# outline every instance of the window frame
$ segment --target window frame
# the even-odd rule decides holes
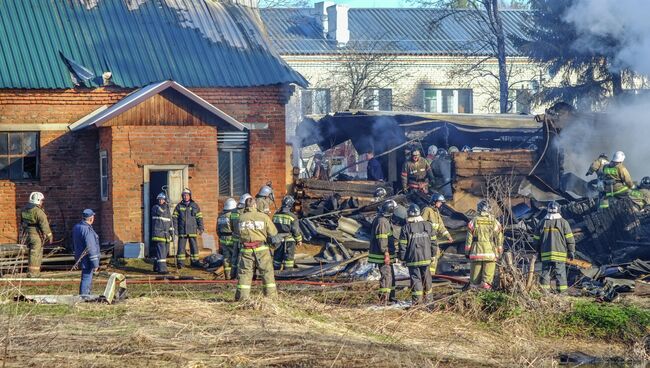
[[[240,132],[229,134],[227,132],[221,133],[217,133],[218,138],[217,151],[218,156],[217,160],[218,164],[218,195],[221,197],[230,197],[239,196],[250,191],[250,154],[249,137],[247,133]],[[235,186],[234,154],[243,151],[245,166],[242,171],[244,186],[241,193],[235,193]],[[228,174],[229,178],[228,183],[227,194],[222,193],[221,176],[221,172],[223,168],[220,162],[223,154],[227,154],[229,169]]]
[[[101,201],[109,201],[109,188],[110,184],[109,177],[110,177],[109,172],[109,165],[107,151],[105,150],[100,150],[99,155],[100,191],[100,195]],[[103,161],[106,159],[105,176],[102,169],[104,166]],[[104,178],[106,178],[106,184],[104,184]]]
[[[469,88],[436,88],[433,87],[429,88],[424,88],[422,96],[423,98],[423,111],[426,112],[446,114],[459,114],[459,106],[461,92],[469,92],[469,112],[466,111],[462,113],[473,114],[473,89]],[[427,98],[427,91],[435,91],[435,110],[427,110],[427,100],[433,100],[433,98]],[[443,112],[443,106],[445,103],[444,99],[450,96],[444,96],[445,92],[447,93],[451,92],[452,107],[450,111]]]
[[[392,111],[392,88],[369,88],[366,93],[364,97],[364,110],[381,111]],[[388,104],[387,109],[382,109],[381,102],[382,104],[382,92],[386,93],[388,98],[387,97]]]
[[[519,89],[514,89],[514,98],[512,99],[512,103],[511,112],[517,114],[530,115],[532,110],[532,89],[521,88]],[[519,111],[520,108],[519,103],[520,98],[519,94],[525,92],[528,96],[527,107],[527,111]]]
[[[331,92],[329,88],[307,88],[301,90],[301,111],[303,115],[323,115],[327,114],[331,112]],[[324,105],[324,112],[319,107],[318,110],[320,112],[314,112],[314,108],[318,106],[314,97],[318,92],[324,92],[325,98]],[[306,108],[307,104],[305,100],[306,99],[305,95],[308,93],[309,95],[309,108]]]
[[[40,167],[41,162],[40,131],[0,131],[0,134],[7,134],[7,150],[6,154],[0,153],[0,158],[7,158],[7,178],[0,178],[0,180],[3,180],[15,182],[25,182],[40,181],[41,172]],[[27,154],[22,152],[19,154],[11,154],[11,135],[25,135],[29,134],[34,134],[35,138],[34,147],[35,151],[34,155]],[[24,176],[25,170],[24,158],[35,158],[35,175],[31,178],[19,177],[21,178],[11,178],[11,159],[22,159],[22,168],[21,175]],[[21,143],[24,150],[24,137],[21,137]]]

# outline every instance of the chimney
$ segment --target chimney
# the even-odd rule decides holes
[[[328,17],[327,8],[336,4],[332,1],[322,1],[314,4],[314,7],[316,12],[315,16],[321,27],[323,31],[323,37],[327,37],[328,33]]]
[[[334,5],[327,8],[328,38],[336,40],[339,45],[343,45],[347,44],[350,38],[350,34],[348,26],[348,15],[349,7],[342,5]]]

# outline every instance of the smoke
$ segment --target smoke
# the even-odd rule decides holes
[[[644,0],[576,0],[573,5],[566,12],[564,20],[575,25],[579,38],[575,41],[574,46],[579,49],[595,50],[607,54],[614,53],[613,66],[620,69],[629,68],[641,74],[650,75],[650,23],[647,19],[650,15],[650,1]]]
[[[614,152],[620,150],[626,153],[625,164],[634,180],[650,175],[650,145],[648,139],[650,132],[650,120],[648,116],[650,109],[650,94],[631,95],[611,102],[603,113],[578,116],[563,129],[556,143],[564,150],[565,156],[564,168],[583,178],[589,166],[601,153],[605,153],[611,159]],[[564,16],[564,20],[575,25],[578,37],[572,46],[579,50],[587,50],[606,55],[609,59],[614,70],[628,69],[643,75],[650,75],[650,22],[646,21],[650,13],[650,1],[644,0],[575,0]]]

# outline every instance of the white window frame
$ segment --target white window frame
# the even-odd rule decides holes
[[[102,149],[99,153],[100,190],[101,201],[108,201],[109,197],[109,175],[108,168],[109,170],[107,151]],[[106,166],[104,171],[104,160],[106,160]],[[104,178],[106,179],[105,184],[104,183]]]
[[[468,88],[457,89],[443,88],[425,88],[423,91],[423,110],[426,112],[438,113],[447,114],[459,114],[459,91],[469,91],[470,95],[470,109],[473,114],[473,90]],[[426,111],[427,102],[426,93],[428,91],[436,91],[436,111]],[[452,91],[452,111],[442,112],[443,102],[443,91]]]
[[[369,88],[364,98],[364,109],[368,110],[379,111],[392,111],[392,88]],[[388,91],[389,98],[388,103],[389,105],[387,109],[380,109],[381,96],[380,95],[382,91]]]
[[[301,109],[303,115],[325,115],[331,111],[331,90],[328,88],[308,88],[301,91]],[[310,111],[308,111],[303,108],[305,103],[304,104],[303,98],[305,92],[309,92],[311,101]],[[325,101],[317,101],[314,97],[322,92],[325,96]],[[318,110],[318,113],[313,111]]]
[[[530,89],[520,88],[522,89],[517,89],[513,90],[515,93],[514,97],[512,100],[512,105],[511,112],[517,114],[531,114],[532,108],[532,101],[529,100],[528,105],[528,112],[519,112],[518,110],[519,106],[518,101],[519,98],[518,93],[526,91],[529,95],[529,97],[532,97],[532,90]]]

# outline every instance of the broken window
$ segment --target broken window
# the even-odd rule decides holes
[[[518,114],[530,114],[531,108],[531,99],[532,101],[531,91],[527,89],[519,89],[514,91],[515,93],[514,106],[512,107],[512,111]]]
[[[392,90],[385,88],[374,88],[367,91],[364,100],[364,109],[368,110],[383,111],[392,111]]]
[[[319,115],[326,114],[330,112],[330,90],[322,88],[316,88],[314,89],[306,89],[302,90],[301,94],[302,106],[303,115]]]
[[[248,136],[246,132],[223,132],[217,134],[218,146],[219,195],[232,197],[241,195],[248,192],[249,188],[248,179]]]
[[[100,153],[100,183],[101,201],[108,201],[108,164],[107,151],[103,150]]]
[[[0,179],[19,180],[23,180],[38,179],[39,173],[39,132],[0,132]]]
[[[472,94],[472,89],[424,89],[424,111],[428,112],[443,113],[473,113]]]

